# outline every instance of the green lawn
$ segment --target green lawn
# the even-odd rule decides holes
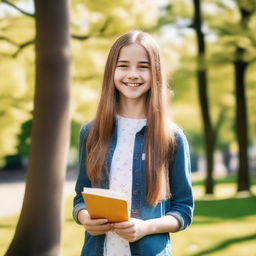
[[[196,199],[195,215],[193,224],[187,230],[171,235],[173,248],[173,255],[178,256],[256,256],[256,196],[235,197],[235,186],[231,177],[217,181],[215,197],[203,197],[204,190],[201,182],[196,182],[193,187]],[[62,234],[62,256],[78,256],[83,242],[83,228],[73,222],[71,215],[72,199],[71,197],[66,200],[65,207]],[[17,219],[17,215],[6,218],[0,218],[0,255],[3,255],[13,235]],[[256,184],[254,176],[252,190],[253,194],[256,195]]]

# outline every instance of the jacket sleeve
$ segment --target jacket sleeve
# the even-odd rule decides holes
[[[180,223],[180,229],[178,230],[183,230],[188,227],[191,223],[193,214],[194,206],[194,202],[191,181],[190,177],[191,173],[190,156],[189,152],[189,148],[187,140],[181,129],[178,128],[175,130],[176,146],[172,163],[170,166],[170,177],[171,203],[171,207],[170,211],[165,214],[167,215],[171,215],[177,219]]]
[[[76,182],[75,189],[76,194],[73,200],[73,217],[75,221],[79,224],[80,224],[77,217],[78,216],[78,212],[83,209],[86,209],[81,193],[83,191],[83,187],[91,187],[91,183],[88,178],[86,174],[85,159],[85,142],[89,129],[90,123],[85,123],[82,127],[80,131],[79,144],[79,170],[78,177]]]

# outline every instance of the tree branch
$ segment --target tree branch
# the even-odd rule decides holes
[[[27,16],[30,17],[34,18],[35,16],[36,15],[27,12],[23,10],[14,4],[10,2],[7,0],[2,0],[2,3],[4,3],[14,8],[14,9]]]
[[[99,34],[104,34],[104,33],[110,24],[112,20],[112,19],[110,16],[99,30]]]
[[[79,40],[87,40],[91,37],[88,35],[86,35],[82,36],[84,35],[79,35],[71,34],[71,38],[73,38]]]
[[[107,19],[100,29],[99,29],[97,34],[99,35],[97,36],[102,36],[110,24],[112,20],[111,16],[110,18]],[[93,37],[97,37],[94,35],[79,35],[71,34],[71,37],[78,40],[87,40]]]
[[[19,44],[10,39],[6,37],[2,37],[1,35],[0,40],[4,40],[10,43],[11,44],[15,45],[17,47],[17,51],[12,54],[11,56],[15,58],[16,57],[17,57],[20,52],[25,48],[30,45],[34,44],[35,42],[35,40],[34,39],[21,44]],[[98,32],[98,36],[102,36],[111,22],[111,18],[110,18],[106,20],[106,21],[101,28],[100,28]],[[96,36],[88,35],[81,35],[71,34],[71,38],[73,38],[79,40],[87,40],[93,37],[97,37]],[[7,2],[7,0],[2,0],[5,2]],[[9,2],[8,3],[9,5]]]
[[[17,47],[17,49],[13,54],[9,55],[8,54],[4,56],[8,56],[7,55],[11,57],[16,58],[21,51],[28,46],[34,44],[35,42],[35,40],[34,39],[23,43],[22,44],[18,44],[18,43],[14,41],[9,38],[2,36],[0,36],[0,40],[5,41],[11,44],[16,47]]]
[[[17,46],[18,46],[20,45],[9,38],[2,36],[0,36],[0,40],[5,41],[6,41],[11,44]]]
[[[15,59],[21,51],[25,48],[30,45],[35,44],[35,39],[34,39],[32,40],[31,40],[19,45],[17,51],[11,55],[14,57]]]

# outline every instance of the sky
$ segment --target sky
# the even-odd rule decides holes
[[[0,5],[0,18],[2,18],[6,16],[7,14],[10,15],[10,14],[15,15],[19,15],[20,13],[20,12],[16,10],[12,7],[7,4],[1,2]],[[16,5],[21,8],[21,9],[26,11],[30,13],[32,13],[34,12],[34,8],[33,1],[21,1],[16,4]]]

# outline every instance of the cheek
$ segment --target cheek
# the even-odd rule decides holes
[[[144,74],[144,79],[150,83],[151,81],[151,74],[152,73],[148,72]]]
[[[114,81],[118,81],[119,80],[123,77],[122,72],[119,71],[121,70],[115,70],[114,77]]]
[[[117,71],[115,71],[114,76],[114,83],[116,86],[116,82],[117,83],[119,79],[119,75]]]

